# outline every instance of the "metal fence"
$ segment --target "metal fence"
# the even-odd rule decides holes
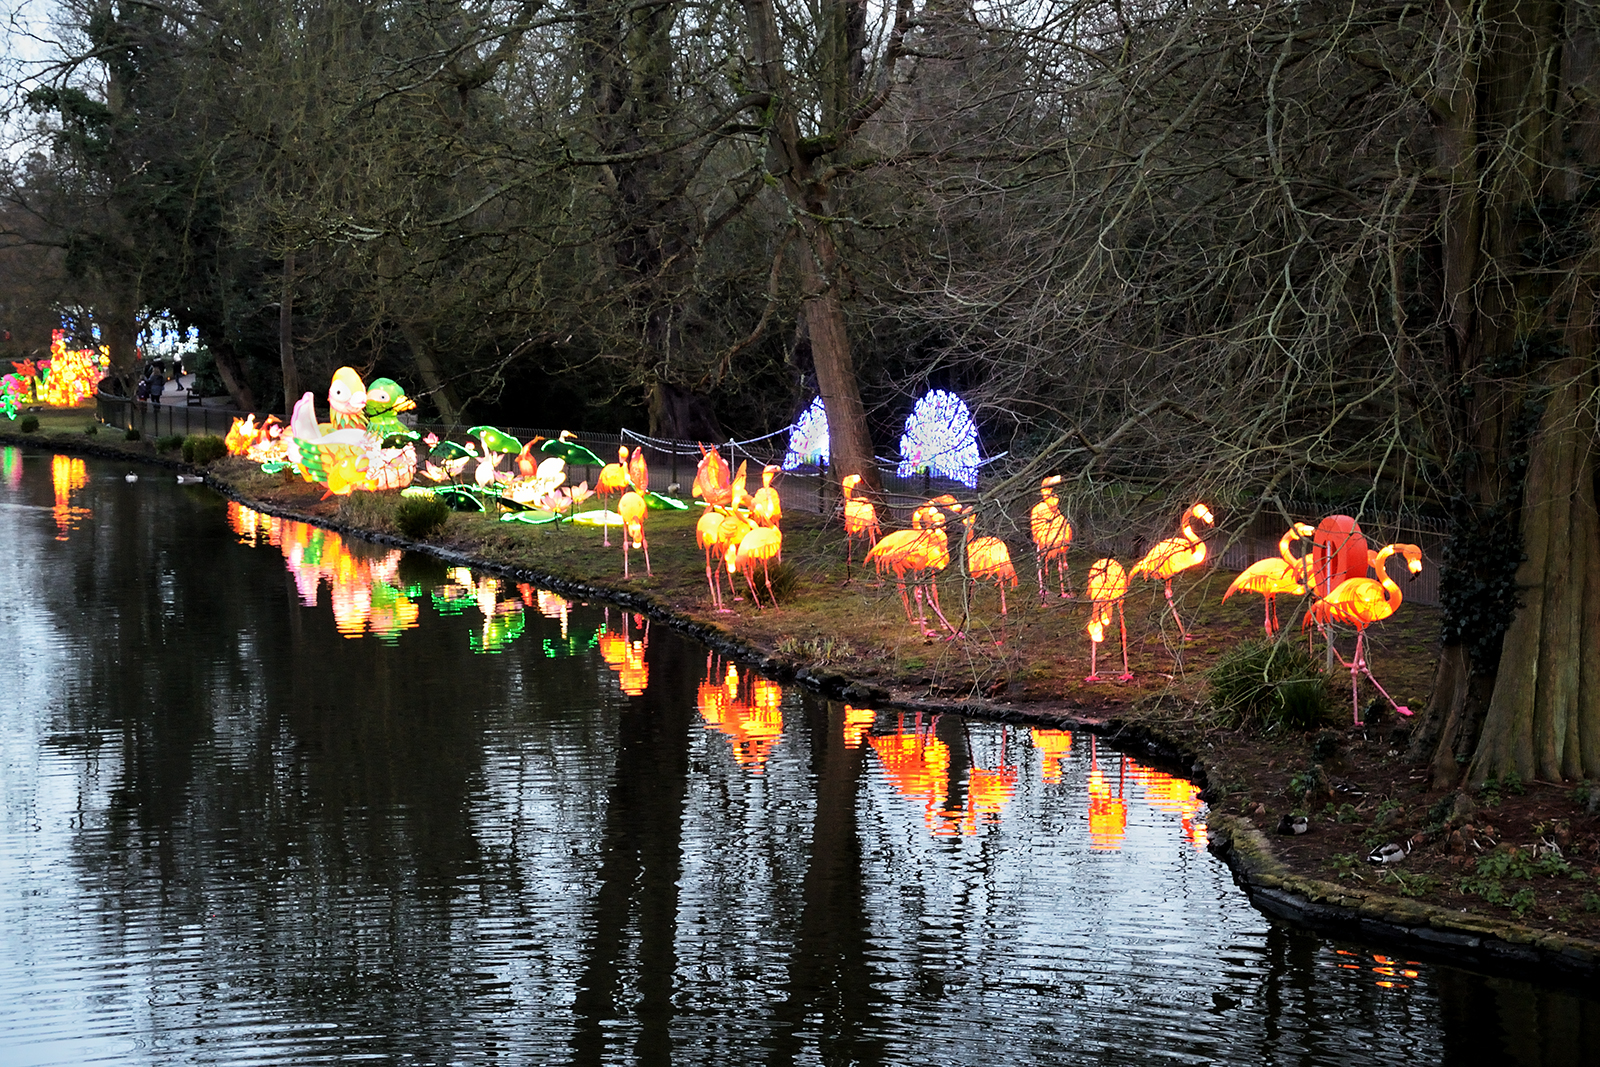
[[[97,418],[104,424],[126,430],[133,429],[148,437],[199,434],[225,435],[234,419],[244,413],[228,408],[212,407],[200,404],[162,404],[111,395],[102,392],[97,395]]]

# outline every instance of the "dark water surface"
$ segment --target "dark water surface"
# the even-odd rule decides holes
[[[129,484],[124,468],[5,448],[0,465],[0,1064],[383,1063],[975,1064],[980,1063],[1594,1063],[1600,1051],[1596,1001],[1295,932],[1255,913],[1204,845],[1204,812],[1188,784],[1067,733],[858,712],[752,676],[641,620],[252,513],[151,469]]]

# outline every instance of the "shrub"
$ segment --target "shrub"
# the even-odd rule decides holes
[[[98,432],[98,422],[91,421],[86,424],[84,431],[86,436],[95,436]]]
[[[1324,725],[1333,719],[1326,674],[1298,643],[1246,641],[1220,657],[1207,673],[1211,700],[1224,724],[1237,725],[1254,718],[1269,727],[1285,726],[1304,730]]]
[[[413,540],[425,540],[445,525],[451,513],[451,509],[441,498],[431,497],[402,497],[394,512],[395,525],[404,536]]]
[[[19,424],[20,430],[25,433],[31,433],[37,431],[39,427],[39,419],[34,415],[29,414],[22,417]]]
[[[182,448],[185,461],[196,465],[203,466],[227,454],[225,439],[215,435],[197,434],[184,438]]]
[[[154,442],[155,446],[158,451],[169,451],[182,448],[185,440],[183,435],[174,434],[157,437]]]
[[[139,430],[132,428],[125,430],[124,440],[130,442],[138,442],[141,438],[141,434]]]

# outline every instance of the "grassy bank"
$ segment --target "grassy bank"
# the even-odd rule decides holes
[[[1023,585],[1009,594],[1006,617],[990,583],[965,590],[954,565],[939,583],[946,615],[965,630],[960,639],[926,638],[906,621],[894,583],[847,565],[840,521],[803,513],[786,515],[781,605],[757,608],[746,593],[721,614],[711,604],[692,511],[651,514],[647,531],[654,574],[648,577],[636,552],[632,579],[624,580],[618,537],[604,549],[599,529],[500,523],[491,516],[453,513],[429,543],[488,563],[647,596],[664,612],[718,629],[796,667],[819,669],[870,685],[898,703],[959,701],[994,714],[1094,724],[1131,723],[1199,757],[1214,812],[1266,830],[1276,863],[1306,884],[1337,886],[1537,929],[1600,940],[1600,788],[1540,782],[1494,782],[1475,793],[1430,790],[1423,771],[1405,759],[1409,722],[1374,708],[1363,727],[1351,726],[1349,673],[1336,668],[1327,686],[1331,700],[1321,721],[1295,726],[1215,707],[1208,671],[1261,631],[1261,600],[1247,595],[1220,602],[1232,574],[1210,571],[1176,580],[1180,608],[1195,640],[1181,646],[1158,582],[1135,583],[1126,605],[1132,681],[1088,683],[1087,603],[1036,595],[1029,546],[1011,545]],[[367,494],[323,500],[321,488],[226,457],[205,470],[212,482],[236,496],[340,527],[396,535],[397,494]],[[1373,668],[1399,702],[1424,708],[1437,655],[1437,611],[1405,603],[1395,617],[1369,630]],[[175,457],[105,428],[85,435],[85,412],[52,413],[28,436],[0,422],[6,440],[141,459]],[[1380,869],[1365,861],[1368,851],[1389,841],[1415,844],[1404,862]],[[1121,672],[1115,630],[1102,648],[1102,675]],[[1306,816],[1309,833],[1279,836],[1273,832],[1285,816]],[[1080,589],[1090,558],[1075,554],[1070,566]],[[1280,606],[1286,623],[1297,617],[1288,604]]]

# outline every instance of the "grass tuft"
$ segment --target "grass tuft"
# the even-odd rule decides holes
[[[1251,640],[1223,653],[1207,673],[1211,699],[1221,725],[1236,726],[1251,720],[1269,728],[1280,727],[1307,730],[1328,724],[1333,718],[1326,674],[1298,643]]]
[[[403,497],[393,509],[393,520],[396,528],[406,537],[418,541],[425,541],[444,526],[451,516],[451,509],[443,500],[432,497]]]

